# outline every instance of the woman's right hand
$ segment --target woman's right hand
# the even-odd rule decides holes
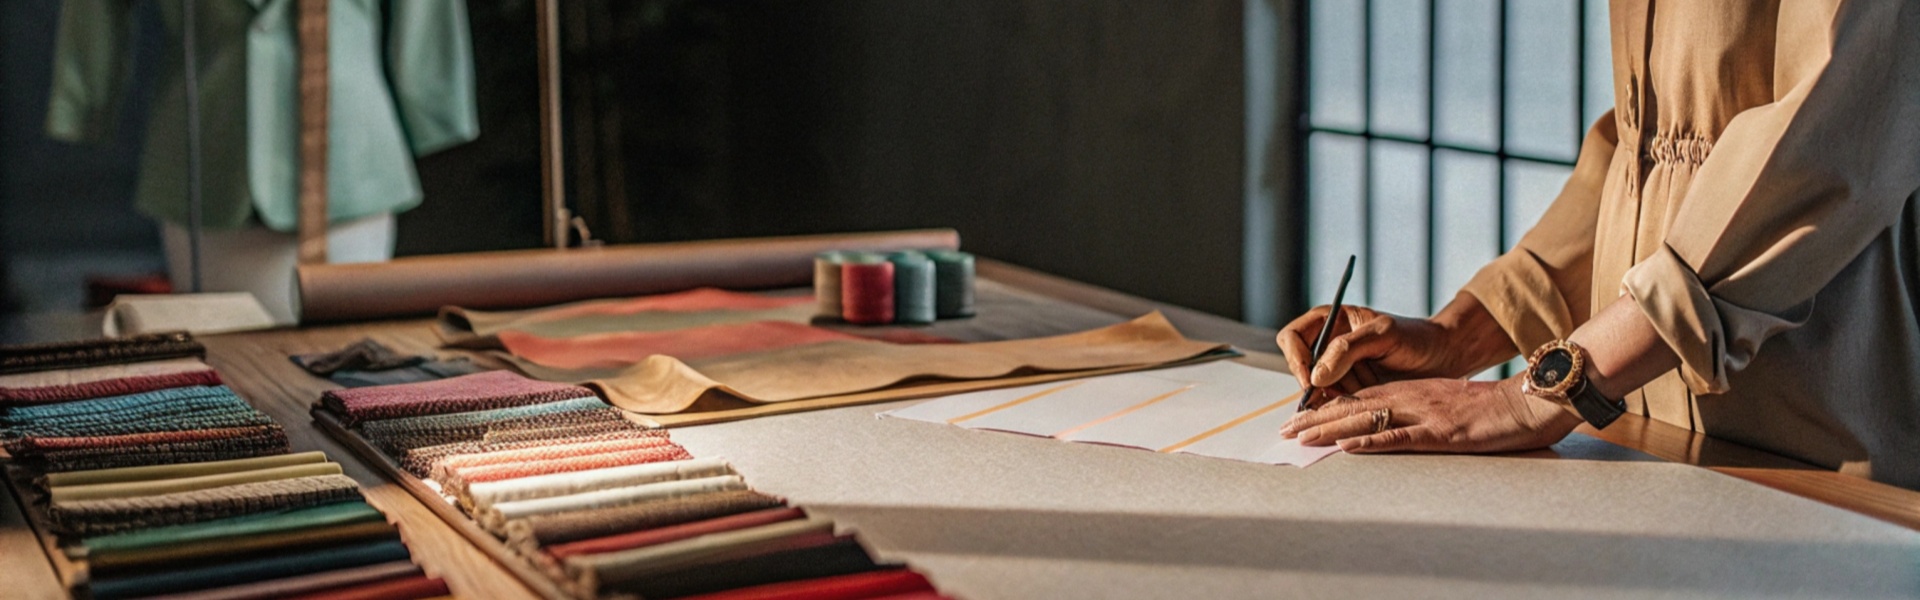
[[[1358,306],[1344,306],[1320,361],[1310,365],[1313,340],[1318,336],[1330,311],[1328,306],[1315,307],[1280,330],[1276,340],[1301,386],[1323,388],[1326,395],[1335,396],[1392,381],[1436,377],[1459,378],[1509,359],[1516,351],[1512,343],[1476,298],[1462,293],[1433,319],[1404,317]],[[1314,398],[1309,405],[1317,405],[1323,399]]]

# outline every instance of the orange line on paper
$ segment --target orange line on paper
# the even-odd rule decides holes
[[[1243,424],[1264,414],[1273,411],[1294,401],[1300,397],[1301,392],[1296,392],[1280,401],[1253,411],[1212,429],[1206,431],[1180,442],[1158,450],[1163,453],[1171,453]]]
[[[1079,385],[1087,380],[1083,379],[1040,391],[1002,404],[997,405],[972,413],[953,418],[948,420],[948,424],[954,424],[973,419],[1027,402]]]
[[[1194,388],[1198,384],[1190,384],[1186,386],[1166,393],[1106,416],[1084,424],[1055,433],[1051,437],[1060,438],[1115,419]]]

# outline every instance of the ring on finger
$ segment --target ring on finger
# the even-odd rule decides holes
[[[1392,414],[1390,408],[1382,408],[1372,412],[1373,422],[1373,432],[1377,434],[1385,431],[1390,427]]]

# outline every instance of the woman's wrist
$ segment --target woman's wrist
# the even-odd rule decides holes
[[[1428,320],[1440,329],[1441,343],[1447,363],[1442,369],[1447,377],[1464,377],[1509,360],[1519,352],[1500,324],[1475,296],[1463,292]]]

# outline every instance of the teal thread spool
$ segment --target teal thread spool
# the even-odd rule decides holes
[[[846,253],[841,251],[828,251],[817,254],[814,259],[814,284],[817,306],[815,316],[820,319],[837,320],[842,319],[842,288],[841,275]]]
[[[936,320],[936,277],[934,262],[922,252],[903,251],[889,254],[888,259],[894,266],[894,322],[904,324],[930,324]]]
[[[935,266],[935,302],[936,316],[941,319],[973,317],[975,313],[975,257],[969,253],[949,250],[934,250],[925,253]]]

